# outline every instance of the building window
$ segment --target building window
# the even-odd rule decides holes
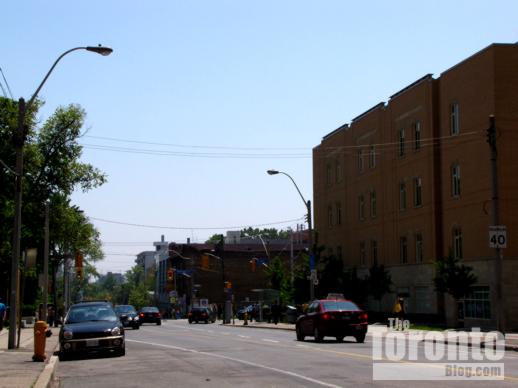
[[[377,210],[376,195],[376,191],[374,190],[373,189],[370,193],[370,214],[372,218],[375,218],[377,215]]]
[[[327,164],[326,167],[326,182],[329,186],[332,182],[332,170],[331,165]]]
[[[451,189],[453,198],[454,197],[459,197],[461,192],[460,181],[460,167],[458,164],[454,164],[451,169],[451,179],[452,185]]]
[[[362,193],[358,198],[359,214],[359,218],[360,220],[364,220],[365,210],[364,196]]]
[[[462,259],[463,255],[462,244],[462,232],[460,228],[454,228],[453,233],[453,250],[454,258],[458,259]]]
[[[366,263],[366,256],[365,243],[366,242],[362,241],[360,243],[360,263],[361,265],[365,265]]]
[[[336,203],[336,223],[337,225],[341,225],[342,214],[341,211],[341,205],[340,203]]]
[[[400,262],[403,264],[408,263],[407,241],[407,238],[405,237],[400,237]]]
[[[399,130],[399,141],[398,154],[400,157],[404,156],[405,152],[405,131],[403,128]]]
[[[364,170],[363,155],[363,151],[361,148],[358,152],[358,170],[359,172],[363,172]]]
[[[406,208],[406,184],[403,182],[402,181],[399,185],[399,194],[400,210],[405,210]]]
[[[331,227],[333,226],[333,211],[331,206],[328,206],[328,226]]]
[[[375,145],[371,145],[370,147],[369,164],[369,168],[373,169],[376,165],[376,154]]]
[[[422,180],[420,177],[416,177],[415,179],[414,177],[414,206],[417,207],[422,206]]]
[[[377,266],[378,262],[378,255],[377,246],[377,242],[376,240],[372,240],[371,243],[371,253],[372,265]]]
[[[421,233],[417,233],[415,236],[415,251],[416,263],[421,263],[423,260],[423,240],[422,235]]]
[[[415,150],[419,150],[421,147],[421,123],[418,121],[414,123],[414,148]]]
[[[469,294],[466,295],[464,299],[464,309],[466,318],[483,319],[491,319],[490,294],[489,287],[485,286],[476,286],[478,287],[473,287]]]
[[[453,137],[454,136],[458,135],[460,130],[459,121],[459,104],[457,103],[452,103],[450,107],[450,133]]]
[[[340,162],[338,161],[337,160],[335,167],[336,182],[341,182],[342,180],[342,167]]]

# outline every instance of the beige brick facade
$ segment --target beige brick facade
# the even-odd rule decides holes
[[[389,267],[396,291],[407,295],[408,312],[418,314],[445,314],[450,321],[455,304],[448,298],[438,298],[433,287],[433,263],[437,257],[444,256],[451,250],[473,268],[479,280],[475,291],[462,305],[466,325],[495,327],[495,309],[494,250],[488,246],[488,230],[492,220],[490,148],[485,138],[490,114],[496,118],[498,158],[497,162],[500,211],[500,224],[507,227],[507,247],[504,251],[503,287],[507,328],[518,329],[518,287],[515,279],[518,275],[518,158],[517,154],[518,116],[518,44],[494,44],[449,69],[436,78],[427,75],[390,97],[388,103],[381,103],[326,136],[313,152],[315,230],[327,251],[342,257],[346,266],[365,270],[376,261]],[[394,296],[384,297],[382,308],[389,311]]]

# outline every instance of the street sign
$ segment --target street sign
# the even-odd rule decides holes
[[[489,226],[489,247],[492,248],[505,248],[507,247],[507,243],[506,226],[500,225],[496,225],[498,226]]]

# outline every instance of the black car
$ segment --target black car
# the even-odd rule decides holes
[[[139,312],[139,316],[140,324],[147,323],[156,323],[156,325],[161,325],[161,315],[157,307],[143,307]]]
[[[189,313],[188,314],[188,322],[191,323],[195,322],[197,323],[201,321],[201,322],[210,323],[208,322],[214,323],[216,320],[216,314],[218,313],[212,312],[214,311],[209,308],[205,307],[193,307]]]
[[[303,341],[306,336],[313,336],[316,342],[322,341],[325,336],[330,336],[335,337],[337,341],[342,342],[345,336],[353,336],[360,343],[364,343],[368,327],[368,315],[353,302],[346,300],[334,300],[317,300],[311,303],[306,313],[298,317],[296,324],[296,332],[297,340]]]
[[[135,309],[132,305],[118,305],[113,309],[118,316],[124,327],[131,327],[136,330],[140,328],[140,322],[139,315]]]
[[[125,334],[123,326],[113,309],[111,304],[107,302],[81,302],[71,306],[65,318],[59,334],[59,342],[60,346],[59,355],[60,360],[66,359],[70,356],[78,353],[109,352],[121,356],[125,356]]]

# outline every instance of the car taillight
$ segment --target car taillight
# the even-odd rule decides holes
[[[202,316],[207,316],[207,313],[202,313]]]
[[[368,320],[368,314],[366,313],[361,313],[359,317],[360,321],[363,322],[367,322]]]
[[[160,313],[155,313],[156,318],[157,317],[160,317]]]
[[[330,317],[331,316],[327,313],[324,313],[322,316],[322,317],[324,320],[328,320]]]
[[[144,317],[144,314],[142,313],[140,313],[140,317]]]
[[[192,312],[190,312],[189,311],[188,316],[192,316]]]

